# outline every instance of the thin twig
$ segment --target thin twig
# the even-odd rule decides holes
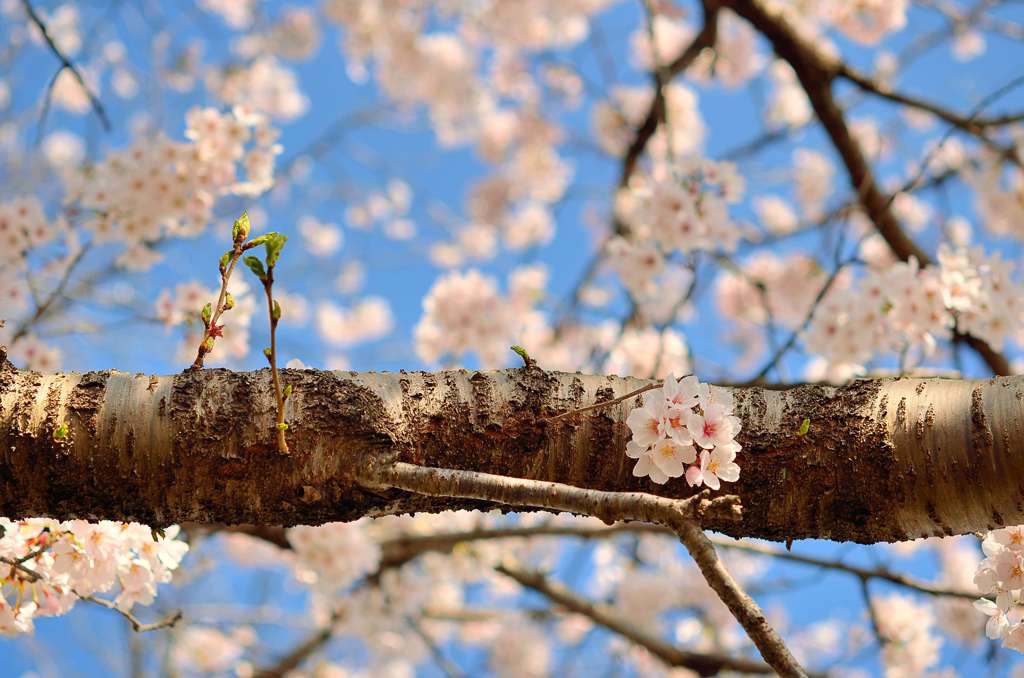
[[[606,408],[628,400],[648,391],[662,386],[662,383],[656,382],[639,388],[624,395],[610,400],[601,402],[548,417],[542,417],[538,421],[547,422],[551,422],[577,415],[586,412]]]
[[[137,619],[131,612],[121,609],[114,603],[108,600],[90,595],[81,595],[76,592],[76,596],[81,600],[95,604],[117,612],[129,621],[134,631],[138,633],[143,633],[168,627],[172,627],[183,618],[182,612],[178,610],[170,614],[162,620],[152,623],[144,623]]]
[[[840,561],[799,554],[778,548],[747,541],[739,541],[715,536],[710,539],[718,547],[742,551],[820,568],[834,570],[846,573],[861,579],[880,579],[908,589],[934,596],[941,596],[976,600],[982,595],[977,591],[943,587],[920,581],[899,573],[893,572],[883,567],[867,568],[847,564]]]
[[[105,131],[111,131],[111,124],[106,112],[102,103],[89,87],[85,81],[80,71],[56,44],[48,29],[47,25],[37,13],[30,0],[22,0],[22,4],[29,18],[41,33],[50,50],[57,58],[61,64],[58,74],[65,69],[71,72],[86,94],[92,108],[100,120]],[[57,80],[55,75],[49,90]]]
[[[13,569],[18,571],[31,581],[34,582],[38,581],[42,578],[40,574],[25,566],[20,561],[11,559],[4,557],[0,557],[0,562],[10,566]]]

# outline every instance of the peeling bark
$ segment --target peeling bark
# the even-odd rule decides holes
[[[44,375],[5,366],[0,373],[0,515],[137,520],[155,525],[185,522],[273,525],[312,524],[375,515],[460,508],[493,508],[485,502],[418,496],[395,490],[373,490],[357,486],[353,476],[369,460],[391,460],[556,482],[609,491],[641,490],[679,499],[694,493],[681,478],[662,486],[633,477],[624,449],[630,434],[624,419],[639,399],[545,423],[541,418],[617,397],[648,383],[640,379],[547,372],[534,368],[484,372],[473,371],[370,373],[283,370],[282,379],[295,388],[286,410],[290,456],[277,453],[274,437],[276,410],[269,370],[241,373],[213,368],[160,377],[114,371]],[[873,542],[979,531],[1024,521],[1024,377],[1002,377],[984,381],[933,379],[860,380],[841,387],[806,385],[779,391],[757,387],[731,389],[743,424],[740,480],[719,492],[739,495],[745,512],[741,523],[708,519],[706,526],[732,535],[784,540],[810,537]],[[797,435],[804,417],[812,422],[807,436]],[[68,435],[53,436],[62,423]]]

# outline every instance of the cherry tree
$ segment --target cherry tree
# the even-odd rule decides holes
[[[0,646],[14,673],[279,676],[644,675],[919,676],[1024,675],[1024,427],[1024,284],[1017,268],[1024,222],[1024,14],[1006,0],[326,0],[283,4],[245,0],[88,4],[2,0],[0,63],[0,517]],[[82,623],[123,633],[127,642],[73,631]]]

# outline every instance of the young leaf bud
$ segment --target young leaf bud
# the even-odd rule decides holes
[[[267,275],[262,262],[257,257],[249,255],[244,258],[244,262],[256,276],[260,280],[265,282]]]
[[[250,223],[247,212],[243,212],[241,216],[234,221],[232,232],[233,240],[236,243],[241,243],[248,237],[250,230]]]

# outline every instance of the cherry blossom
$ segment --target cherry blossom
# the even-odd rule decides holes
[[[663,484],[672,478],[684,476],[691,486],[705,485],[714,490],[720,489],[720,481],[735,482],[739,477],[739,466],[733,461],[742,447],[734,440],[741,427],[739,419],[731,414],[732,402],[728,392],[710,388],[691,375],[678,379],[670,373],[662,386],[643,393],[643,405],[630,411],[626,421],[632,435],[626,449],[627,456],[637,460],[632,473],[639,477],[649,476],[654,483]]]
[[[10,561],[20,561],[21,568],[0,564],[0,636],[32,632],[34,618],[61,615],[69,611],[81,596],[117,593],[111,601],[119,610],[130,611],[136,604],[147,605],[153,601],[158,584],[169,582],[189,548],[188,544],[178,539],[179,529],[174,525],[158,535],[148,527],[137,523],[91,522],[77,520],[62,522],[42,518],[16,521],[0,518],[0,556]]]

